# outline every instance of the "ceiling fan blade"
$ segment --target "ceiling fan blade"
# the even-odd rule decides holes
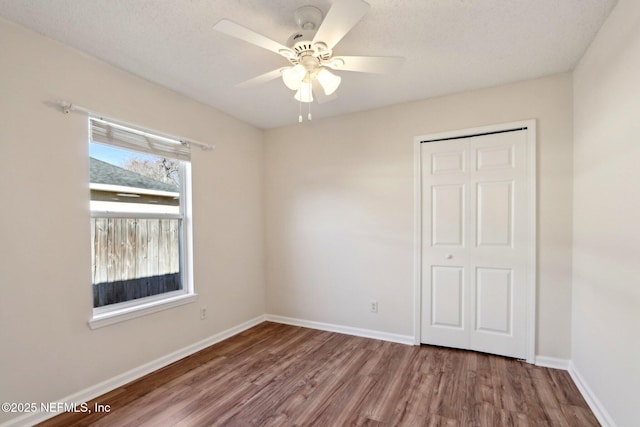
[[[241,88],[249,87],[276,79],[282,76],[282,72],[283,68],[279,68],[253,78],[246,81],[240,83],[235,86]]]
[[[362,0],[337,0],[330,9],[314,37],[313,43],[322,42],[326,44],[329,49],[331,49],[359,22],[369,9],[370,5]]]
[[[330,95],[326,95],[321,85],[317,80],[313,80],[312,85],[312,89],[313,95],[319,104],[321,104],[332,101],[338,97],[335,91]]]
[[[215,24],[214,29],[220,32],[244,41],[286,57],[293,54],[293,51],[285,46],[254,31],[226,19],[223,19]]]
[[[362,56],[339,56],[337,57],[332,57],[330,60],[323,64],[333,69],[341,71],[349,71],[384,74],[392,73],[398,70],[402,65],[404,61],[404,57],[384,57]]]

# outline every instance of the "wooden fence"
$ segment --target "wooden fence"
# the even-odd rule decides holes
[[[96,307],[181,289],[180,270],[180,220],[176,219],[99,218],[91,218],[91,231],[92,247],[91,251],[92,281],[94,293],[94,307]]]

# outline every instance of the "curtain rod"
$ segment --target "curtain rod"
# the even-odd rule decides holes
[[[63,100],[61,100],[56,102],[56,103],[64,114],[67,114],[71,112],[75,112],[84,113],[97,118],[109,121],[112,121],[118,124],[133,127],[131,128],[157,134],[161,136],[191,145],[195,145],[206,151],[214,149],[215,145],[208,144],[193,140],[189,140],[171,135],[158,132],[154,130],[146,129],[134,124],[128,123],[121,120],[112,118],[102,115],[84,107],[76,105],[71,102]]]

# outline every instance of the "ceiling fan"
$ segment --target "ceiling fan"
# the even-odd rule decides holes
[[[291,65],[271,71],[239,84],[245,86],[262,83],[281,77],[287,87],[295,92],[294,98],[302,103],[311,103],[316,97],[319,103],[330,101],[336,97],[335,92],[341,81],[341,77],[328,70],[373,73],[387,73],[395,71],[405,59],[400,57],[353,56],[333,56],[333,47],[359,22],[369,9],[370,5],[362,0],[336,0],[323,20],[323,13],[315,6],[303,6],[294,11],[294,19],[299,28],[284,45],[243,26],[226,19],[220,20],[214,27],[217,31],[271,51],[287,59]]]

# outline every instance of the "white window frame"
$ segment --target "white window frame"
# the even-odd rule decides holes
[[[191,161],[177,159],[180,163],[180,214],[160,213],[97,211],[91,211],[91,218],[126,218],[181,219],[181,233],[180,250],[182,255],[180,261],[180,268],[183,289],[94,308],[88,324],[91,329],[95,329],[186,304],[194,302],[198,299],[194,287],[193,275],[192,236],[192,219],[191,196],[192,192],[191,179]],[[124,148],[121,146],[100,142],[101,144],[118,148]],[[155,135],[155,133],[146,129],[139,131]],[[145,153],[131,146],[130,150]],[[162,137],[162,133],[157,135]],[[163,154],[154,154],[160,156]]]

